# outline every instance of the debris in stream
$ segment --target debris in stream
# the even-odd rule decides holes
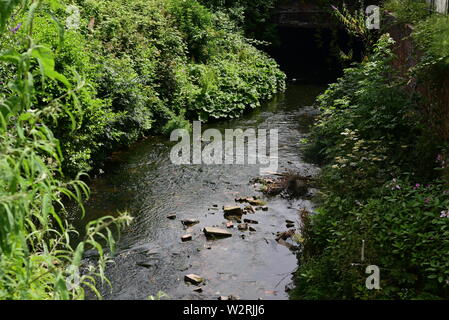
[[[288,228],[294,228],[295,226],[295,224],[293,223],[287,223],[286,226]]]
[[[293,198],[308,196],[309,188],[313,187],[316,179],[310,176],[305,176],[292,172],[284,172],[280,177],[275,180],[271,179],[258,178],[254,181],[262,185],[260,191],[268,195],[272,196],[281,195],[287,197],[295,197]]]
[[[284,232],[280,232],[277,234],[276,241],[282,240],[286,240],[294,235],[296,231],[295,229],[291,229],[289,230]]]
[[[186,283],[187,282],[196,285],[197,285],[203,282],[204,280],[203,278],[195,274],[187,274],[189,275],[185,275],[184,279]]]
[[[227,237],[231,237],[232,235],[229,231],[222,229],[214,227],[205,227],[203,230],[204,234],[205,232],[206,237],[218,238]]]
[[[230,221],[226,223],[226,227],[229,228],[233,228],[234,226],[233,222],[231,221]]]

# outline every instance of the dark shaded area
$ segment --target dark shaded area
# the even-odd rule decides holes
[[[343,68],[348,66],[353,61],[360,61],[362,57],[363,45],[360,41],[348,35],[344,29],[314,28],[301,28],[281,27],[279,30],[279,46],[273,47],[267,50],[270,55],[277,60],[280,65],[282,70],[287,74],[289,81],[295,80],[304,83],[327,83],[331,82],[342,75]],[[340,56],[341,52],[352,57],[350,60],[342,60]]]

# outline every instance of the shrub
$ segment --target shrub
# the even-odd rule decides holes
[[[69,107],[65,107],[59,102],[67,97],[67,101],[78,101],[77,93],[82,87],[81,81],[76,82],[57,71],[52,49],[34,40],[33,18],[35,14],[44,14],[42,1],[37,1],[30,7],[24,6],[15,11],[16,16],[26,18],[19,33],[16,27],[14,37],[4,36],[4,11],[0,17],[0,41],[8,44],[8,49],[0,52],[0,62],[14,72],[14,77],[1,78],[6,84],[0,95],[0,299],[83,299],[86,286],[99,295],[95,287],[96,280],[105,281],[104,266],[108,260],[99,239],[113,251],[115,242],[112,236],[112,224],[121,225],[129,222],[129,217],[121,214],[119,218],[105,217],[88,223],[84,238],[76,239],[76,231],[66,218],[65,202],[71,200],[82,206],[81,200],[88,195],[88,188],[79,175],[72,181],[65,179],[62,170],[62,155],[59,142],[45,122],[52,118],[51,125],[66,114],[71,118],[70,129],[74,130],[78,124]],[[98,265],[84,266],[81,260],[85,249],[95,248],[99,253]],[[18,1],[9,1],[12,7],[19,5]],[[53,10],[60,2],[52,1]],[[53,95],[59,90],[60,96]]]
[[[444,156],[436,156],[442,145],[435,135],[424,127],[417,98],[403,93],[402,82],[395,77],[389,63],[393,57],[390,48],[392,41],[388,35],[382,35],[369,60],[345,71],[345,75],[317,99],[323,112],[312,132],[312,143],[307,148],[308,153],[317,152],[324,166],[320,178],[321,193],[319,210],[303,225],[302,234],[305,240],[297,276],[298,289],[292,295],[297,298],[318,299],[328,298],[359,299],[387,298],[392,299],[433,298],[444,298],[448,296],[447,251],[449,242],[445,239],[449,221],[446,217],[448,203],[447,184],[438,180],[436,158],[442,165]],[[369,265],[378,265],[381,271],[381,290],[368,291],[365,287],[365,268]],[[365,261],[360,260],[363,246]]]

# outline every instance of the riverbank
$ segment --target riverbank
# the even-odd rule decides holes
[[[448,297],[449,226],[447,181],[444,177],[447,169],[446,145],[433,127],[426,125],[428,119],[423,111],[422,100],[416,95],[410,95],[404,80],[393,67],[393,41],[388,34],[383,34],[366,61],[346,70],[344,76],[329,87],[325,93],[318,98],[322,114],[312,130],[310,143],[306,146],[306,153],[324,165],[319,184],[321,192],[317,213],[303,220],[302,234],[305,240],[296,275],[296,288],[290,297],[298,299],[444,299]],[[369,265],[380,271],[376,283],[365,284],[372,272],[368,270]]]

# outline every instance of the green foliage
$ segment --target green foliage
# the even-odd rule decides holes
[[[446,73],[449,67],[449,16],[436,14],[423,21],[419,22],[416,26],[412,36],[419,48],[425,54],[421,62],[418,66],[423,72],[421,73],[427,73],[432,70],[435,73]]]
[[[344,76],[319,97],[318,101],[323,112],[312,131],[311,144],[307,146],[309,155],[315,154],[324,164],[320,179],[321,201],[318,213],[305,222],[302,232],[305,241],[297,277],[298,288],[293,295],[298,298],[317,299],[329,298],[358,299],[380,299],[447,298],[449,291],[447,268],[447,249],[449,242],[446,236],[449,224],[445,214],[449,204],[446,183],[440,182],[434,167],[444,164],[442,156],[437,156],[441,146],[434,133],[423,126],[424,120],[415,97],[405,94],[390,65],[392,39],[386,34],[381,37],[368,61],[346,70]],[[367,290],[365,286],[365,268],[369,265],[378,265],[381,271],[381,290]],[[361,261],[362,245],[365,253],[365,260]]]
[[[82,86],[81,80],[75,83],[57,71],[53,50],[48,46],[35,42],[33,28],[34,16],[47,2],[37,1],[30,7],[21,7],[26,20],[21,30],[14,39],[14,44],[0,53],[0,61],[14,71],[14,75],[3,79],[8,82],[0,95],[0,299],[83,299],[86,286],[99,295],[94,283],[99,279],[105,282],[104,267],[108,258],[99,242],[100,239],[105,240],[112,250],[114,246],[111,230],[113,224],[119,225],[129,223],[129,217],[123,214],[118,218],[107,217],[89,223],[86,230],[86,236],[74,245],[76,230],[67,222],[65,204],[69,200],[78,202],[82,209],[81,200],[88,195],[88,188],[78,175],[73,181],[65,181],[61,166],[63,159],[59,142],[46,124],[48,119],[57,120],[56,114],[69,115],[71,122],[68,130],[75,130],[77,124],[68,107],[59,105],[59,101],[65,98],[78,101],[77,94]],[[98,265],[84,266],[81,259],[85,248],[95,248],[99,254]],[[63,95],[56,97],[49,94],[47,101],[40,101],[46,89],[50,91],[57,86]],[[12,43],[12,38],[0,34],[3,42]]]
[[[101,164],[112,149],[132,143],[147,133],[167,133],[178,127],[189,127],[189,120],[238,116],[247,108],[253,108],[285,87],[285,77],[273,60],[253,47],[226,13],[211,11],[194,0],[183,1],[143,0],[46,0],[28,1],[0,0],[0,265],[0,299],[83,299],[86,286],[98,295],[95,280],[106,281],[104,270],[108,257],[101,244],[109,245],[110,253],[114,248],[113,227],[128,224],[130,217],[120,214],[118,218],[106,217],[89,223],[80,237],[68,221],[65,204],[76,201],[80,206],[89,193],[86,184],[80,180],[81,173]],[[97,266],[85,266],[81,260],[84,249],[98,250],[99,257]],[[68,10],[68,3],[80,9],[79,24],[73,10]]]
[[[197,60],[201,62],[207,61],[210,56],[208,45],[213,31],[213,14],[196,0],[170,0],[168,7],[169,11],[175,18],[178,29],[182,34],[185,41],[190,55]]]
[[[372,47],[375,43],[376,39],[375,35],[372,30],[368,29],[366,26],[366,14],[365,12],[366,8],[364,2],[362,1],[359,8],[349,9],[344,2],[341,8],[332,5],[332,13],[338,21],[342,23],[349,34],[357,38],[360,38],[368,49]]]
[[[276,92],[283,90],[285,77],[273,60],[253,47],[243,36],[240,30],[224,12],[213,13],[195,0],[184,1],[104,0],[100,1],[74,1],[80,11],[80,25],[69,28],[61,24],[70,18],[65,4],[49,7],[53,2],[44,3],[45,10],[52,15],[36,13],[33,23],[35,27],[34,37],[41,43],[52,49],[55,55],[55,69],[70,82],[81,81],[76,100],[66,95],[57,99],[65,90],[61,82],[41,83],[44,91],[40,92],[41,84],[37,84],[36,104],[43,107],[50,101],[57,109],[46,122],[60,142],[64,158],[63,168],[66,173],[74,176],[79,170],[88,171],[95,165],[100,166],[110,151],[119,146],[127,146],[149,132],[165,134],[177,126],[188,127],[188,120],[239,116],[247,107],[253,108]],[[9,32],[3,36],[4,46],[17,47],[14,34]],[[8,70],[0,65],[0,73],[5,80],[10,76]],[[73,121],[77,121],[76,130],[67,130]],[[17,34],[23,35],[24,28],[19,28]],[[22,21],[20,15],[15,15],[17,22]]]
[[[399,23],[411,23],[413,24],[423,20],[430,15],[429,4],[424,0],[388,0],[384,2],[383,7],[384,9],[393,13]]]
[[[221,11],[225,12],[244,29],[246,36],[252,38],[277,43],[277,29],[272,20],[273,13],[276,6],[281,0],[205,0],[201,0],[200,2],[216,11]]]

